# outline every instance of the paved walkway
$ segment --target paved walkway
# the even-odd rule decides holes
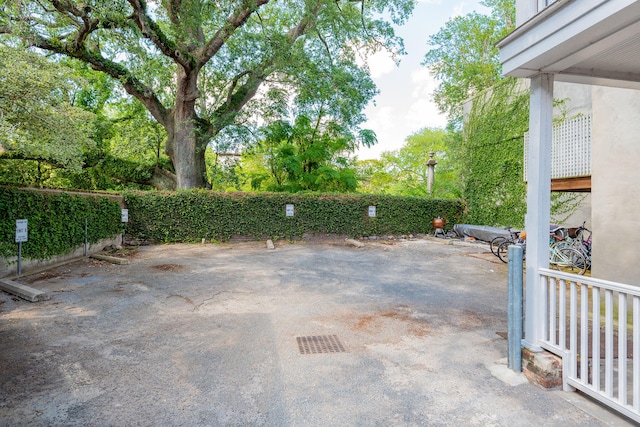
[[[445,245],[427,240],[400,242],[371,241],[360,249],[339,241],[291,244],[276,242],[276,250],[268,250],[259,242],[218,245],[175,245],[142,247],[130,257],[130,265],[114,265],[88,258],[20,280],[52,294],[52,300],[30,304],[0,292],[0,425],[191,426],[246,425],[291,426],[583,426],[626,425],[622,419],[575,393],[549,392],[520,381],[519,375],[505,376],[506,341],[497,334],[506,331],[506,265],[481,256],[486,246]],[[303,354],[299,343],[327,336],[340,343],[320,348],[321,353]]]

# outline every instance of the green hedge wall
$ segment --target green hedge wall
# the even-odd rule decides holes
[[[439,216],[445,218],[451,224],[460,221],[464,208],[462,201],[425,198],[376,195],[359,195],[259,193],[219,193],[203,190],[185,190],[169,193],[147,192],[132,192],[123,194],[130,214],[126,233],[133,238],[153,242],[198,242],[202,240],[225,241],[236,235],[259,239],[300,238],[306,233],[326,233],[348,235],[354,237],[395,234],[426,233],[433,232],[431,220]],[[295,213],[292,218],[285,215],[285,204],[294,204]],[[373,218],[368,217],[368,209],[371,205],[376,206],[377,216]]]
[[[63,193],[41,193],[13,188],[0,187],[0,256],[7,258],[18,255],[18,246],[15,242],[16,219],[28,219],[28,242],[23,243],[22,254],[25,259],[47,259],[53,256],[66,254],[83,245],[85,241],[85,218],[87,226],[87,239],[89,243],[95,243],[102,239],[114,237],[122,231],[121,208],[118,202],[102,196],[85,197]]]

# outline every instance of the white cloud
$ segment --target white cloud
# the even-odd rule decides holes
[[[451,18],[465,15],[471,12],[474,5],[472,4],[475,2],[464,1],[462,1],[455,6],[454,5],[453,12]],[[476,5],[481,7],[481,9],[485,9],[487,8],[483,6],[478,4],[479,5]]]
[[[372,78],[376,79],[381,77],[392,72],[397,68],[396,64],[389,53],[385,51],[379,51],[373,55],[368,58],[368,63],[370,71]]]
[[[380,91],[376,99],[376,105],[370,104],[365,111],[368,120],[362,124],[362,128],[374,130],[380,142],[372,147],[359,149],[357,154],[360,159],[379,157],[381,152],[399,149],[403,146],[407,137],[425,127],[444,128],[447,123],[446,116],[440,114],[432,100],[434,91],[439,84],[430,74],[427,68],[419,64],[428,48],[426,43],[430,34],[434,33],[445,24],[448,19],[469,13],[474,9],[482,11],[486,9],[480,4],[480,0],[416,0],[417,5],[411,18],[398,32],[405,40],[407,55],[403,57],[398,68],[388,53],[380,52],[369,58],[370,71]]]
[[[413,85],[412,94],[412,98],[427,98],[431,99],[434,90],[437,86],[437,83],[426,67],[422,67],[414,70],[411,73],[411,80]]]
[[[371,115],[368,121],[370,124],[374,124],[375,126],[376,133],[388,131],[393,130],[396,123],[396,119],[394,116],[394,109],[391,107],[380,107]]]
[[[414,99],[409,108],[406,118],[407,121],[412,124],[412,129],[418,129],[424,127],[445,127],[447,122],[445,116],[442,115],[433,101],[433,93],[438,84],[427,68],[421,68],[412,71],[411,76],[411,80],[413,84],[412,98]]]
[[[410,105],[406,118],[409,129],[413,132],[425,127],[431,127],[444,128],[447,123],[446,117],[441,114],[435,104],[430,99],[426,99],[419,99]]]

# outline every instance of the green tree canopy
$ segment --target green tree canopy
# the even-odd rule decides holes
[[[453,135],[443,129],[431,128],[425,128],[407,137],[405,146],[397,150],[383,152],[379,161],[359,161],[359,172],[362,182],[362,191],[377,193],[412,196],[432,196],[446,198],[461,197],[461,185],[454,155]],[[428,163],[431,151],[436,161],[434,184],[430,194],[428,190]]]
[[[82,81],[64,66],[49,61],[31,52],[0,45],[0,159],[15,159],[41,160],[63,167],[78,170],[82,167],[84,153],[94,146],[93,136],[93,114],[73,105],[73,94]]]
[[[429,38],[431,48],[425,56],[423,64],[431,70],[440,83],[434,94],[434,99],[441,112],[446,113],[451,121],[460,121],[464,102],[474,96],[489,88],[502,79],[501,70],[496,43],[515,28],[515,2],[511,0],[486,0],[480,3],[492,9],[490,17],[475,12],[464,16],[458,16],[448,21],[443,28]]]
[[[207,146],[230,127],[257,123],[258,118],[266,117],[268,122],[282,118],[275,116],[292,104],[331,113],[341,123],[353,126],[363,121],[361,111],[375,93],[367,71],[356,65],[358,55],[365,56],[381,48],[402,52],[402,42],[395,36],[391,22],[380,17],[387,16],[396,24],[401,24],[411,12],[414,0],[295,0],[284,2],[269,0],[176,0],[157,2],[138,0],[6,0],[0,10],[0,33],[12,40],[20,39],[26,45],[77,59],[117,80],[129,95],[135,97],[165,130],[167,137],[165,149],[175,168],[178,187],[200,187],[205,185],[205,154]],[[330,88],[338,95],[327,97]]]
[[[246,183],[253,190],[284,191],[294,192],[301,191],[345,192],[354,191],[358,185],[350,154],[359,146],[370,146],[376,141],[375,136],[371,131],[361,130],[356,134],[352,133],[348,126],[331,120],[323,120],[323,116],[318,116],[312,121],[309,116],[302,115],[297,117],[293,124],[286,121],[276,121],[263,129],[264,139],[249,150],[240,163],[240,169]]]

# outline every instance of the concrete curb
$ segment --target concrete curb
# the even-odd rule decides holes
[[[63,255],[54,256],[48,259],[22,259],[22,275],[27,275],[47,270],[63,264],[75,261],[86,256],[84,245],[68,253]],[[17,275],[17,257],[4,258],[0,257],[0,277],[4,278],[11,277],[15,278]],[[90,244],[87,249],[87,254],[98,253],[106,246],[119,243],[122,239],[122,235],[117,235],[115,238],[103,239],[94,244]]]
[[[347,238],[345,241],[352,246],[360,248],[365,246],[365,244],[356,240]]]
[[[50,299],[50,295],[47,293],[13,281],[8,279],[0,279],[0,289],[17,296],[28,301],[33,302],[44,301]]]
[[[127,259],[116,257],[99,254],[92,254],[90,257],[95,259],[109,262],[114,264],[123,265],[127,265],[129,264],[129,260]]]

